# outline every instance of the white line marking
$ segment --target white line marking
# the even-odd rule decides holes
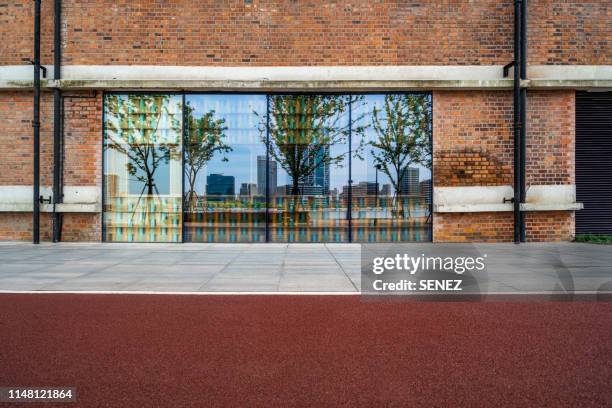
[[[300,292],[240,292],[234,291],[220,292],[166,291],[136,291],[132,290],[118,291],[67,290],[0,290],[0,294],[90,294],[94,295],[98,294],[129,295],[210,295],[215,296],[234,295],[257,296],[255,295],[276,296],[357,296],[361,295],[375,297],[379,296],[392,297],[403,297],[448,296],[510,296],[533,295],[547,295],[551,296],[560,295],[612,295],[611,291],[575,291],[570,293],[564,292],[545,292],[539,291],[517,292],[461,293],[436,293],[392,294],[383,293],[379,294],[356,292],[315,291],[309,292],[304,291]]]

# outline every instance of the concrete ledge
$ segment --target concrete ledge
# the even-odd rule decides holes
[[[99,190],[98,186],[65,186],[63,190],[63,203],[56,204],[56,212],[87,213],[97,213],[101,212],[101,204]],[[32,196],[33,194],[32,186],[0,186],[0,212],[33,212]],[[52,187],[48,186],[41,186],[40,193],[43,197],[48,198],[53,196]],[[53,204],[41,204],[41,212],[53,212]]]
[[[58,81],[44,79],[40,82],[43,89],[56,88],[67,90],[92,89],[125,90],[142,90],[273,91],[284,90],[308,91],[413,90],[452,89],[497,89],[504,90],[512,88],[512,79],[503,77],[501,65],[481,66],[303,66],[277,67],[237,67],[122,65],[67,65],[62,67],[62,79]],[[537,66],[529,66],[529,79],[522,82],[521,86],[536,89],[612,89],[612,66]],[[25,65],[0,66],[0,89],[32,89],[32,66]],[[48,78],[52,78],[54,67],[48,66]]]
[[[441,213],[476,212],[492,212],[513,211],[513,203],[504,203],[504,199],[512,198],[514,193],[512,186],[476,186],[454,187],[434,187],[434,212]],[[583,208],[582,204],[576,202],[575,185],[533,185],[528,187],[527,192],[526,203],[521,204],[521,211],[575,211]]]
[[[56,206],[56,212],[67,213],[101,213],[101,204],[67,204],[61,203]],[[0,203],[0,212],[33,212],[33,203],[14,203],[12,204]],[[53,204],[41,204],[40,209],[42,213],[53,213]]]
[[[596,89],[600,91],[612,90],[612,79],[606,80],[591,80],[587,79],[573,80],[537,79],[529,79],[526,87],[530,89],[547,89],[552,90],[557,89],[561,90],[564,89],[587,90]]]
[[[580,210],[584,208],[583,203],[573,202],[575,203],[561,203],[539,204],[535,204],[525,203],[521,204],[521,211],[576,211]]]
[[[434,212],[439,213],[463,213],[486,212],[497,212],[512,211],[513,209],[512,204],[459,204],[455,205],[434,205]]]
[[[455,89],[470,90],[490,90],[499,89],[508,90],[512,88],[512,80],[508,79],[493,80],[375,80],[353,81],[332,80],[328,81],[248,81],[226,80],[222,81],[190,80],[74,80],[42,81],[41,86],[48,90],[56,88],[64,90],[89,90],[94,89],[117,90],[144,90],[177,91],[187,90],[194,91],[259,91],[263,92],[272,91],[303,91],[307,92],[334,91],[353,92],[366,91],[423,90],[451,90]],[[27,90],[33,88],[33,81],[0,81],[0,89],[11,90]]]

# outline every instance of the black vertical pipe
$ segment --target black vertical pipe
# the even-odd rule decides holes
[[[53,147],[53,165],[54,163],[53,175],[53,242],[59,242],[61,238],[61,213],[57,212],[57,204],[61,203],[63,197],[61,181],[62,157],[61,126],[61,93],[60,89],[56,87],[53,92],[54,102],[54,129],[53,134],[54,138]],[[58,81],[61,77],[61,0],[55,0],[54,5],[54,80]]]
[[[41,0],[35,0],[34,27],[34,89],[33,112],[33,120],[32,124],[33,128],[33,210],[32,233],[32,239],[34,244],[39,244],[40,240],[40,169],[40,72],[41,68],[40,63],[40,28]]]
[[[526,198],[526,148],[527,118],[526,112],[527,106],[527,89],[521,86],[520,93],[520,116],[521,122],[520,145],[521,149],[520,154],[520,202],[525,204]],[[520,27],[520,76],[521,80],[527,79],[527,51],[528,47],[527,40],[527,0],[522,0],[521,4]],[[520,242],[526,242],[525,212],[521,210],[519,227],[520,233]]]
[[[521,26],[520,11],[521,13],[521,0],[515,0],[514,5],[514,69],[513,86],[514,93],[513,97],[514,111],[514,125],[513,129],[514,141],[514,194],[513,201],[514,223],[514,243],[520,243],[520,222],[521,218],[520,211],[520,197],[521,175],[520,171],[521,149],[520,143],[521,137],[521,119],[520,86],[521,48],[520,38]]]

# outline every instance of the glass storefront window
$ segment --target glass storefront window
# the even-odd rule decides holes
[[[348,240],[347,219],[346,206],[342,204],[341,197],[342,188],[348,182],[348,148],[349,126],[348,117],[349,97],[341,95],[273,95],[269,97],[270,109],[270,123],[267,145],[271,164],[278,169],[278,186],[276,179],[272,180],[274,187],[270,203],[270,241],[275,242],[343,242]]]
[[[354,127],[363,127],[365,133],[354,153],[352,163],[352,177],[354,181],[352,188],[352,237],[354,242],[386,242],[431,241],[431,96],[427,94],[389,94],[387,95],[367,95],[352,106],[355,119]]]
[[[104,151],[104,222],[105,240],[125,242],[180,242],[182,233],[182,201],[181,196],[182,164],[182,97],[169,95],[113,95],[105,96]]]
[[[186,95],[186,103],[185,192],[185,240],[189,242],[265,242],[266,213],[265,176],[265,147],[261,141],[261,121],[266,112],[266,97],[262,95]]]
[[[357,95],[313,94],[269,95],[207,94],[165,95],[143,94],[109,94],[105,96],[104,151],[104,237],[106,241],[159,242],[381,242],[431,241],[432,208],[431,95],[423,93]]]

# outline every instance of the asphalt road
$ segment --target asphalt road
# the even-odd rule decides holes
[[[455,406],[611,406],[612,303],[608,302],[384,302],[364,301],[359,296],[228,296],[0,294],[0,386],[68,386],[77,388],[77,403],[56,406],[112,407],[201,406]]]

